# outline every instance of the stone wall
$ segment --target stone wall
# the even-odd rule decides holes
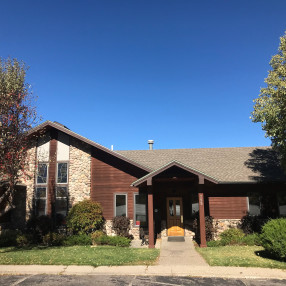
[[[90,198],[91,182],[91,150],[90,146],[76,139],[70,138],[70,142],[69,165],[69,190],[70,206],[77,202]]]
[[[230,228],[237,228],[240,226],[241,220],[239,219],[213,219],[213,225],[215,229],[214,240],[218,240],[219,239],[219,235],[224,231]]]

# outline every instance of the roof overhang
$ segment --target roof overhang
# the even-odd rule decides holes
[[[215,178],[208,175],[194,168],[192,168],[183,164],[178,161],[174,160],[159,168],[140,178],[132,183],[131,186],[136,187],[146,182],[148,186],[149,185],[152,185],[152,179],[157,175],[169,169],[174,166],[175,166],[184,170],[192,174],[197,175],[199,180],[199,184],[204,184],[204,180],[206,179],[211,182],[217,184],[220,182]]]
[[[124,156],[105,147],[99,144],[80,135],[74,132],[67,128],[63,125],[50,121],[46,121],[41,124],[35,127],[28,132],[28,135],[31,135],[47,128],[54,128],[81,141],[107,153],[122,160],[143,170],[148,172],[152,171],[152,169],[132,160]]]

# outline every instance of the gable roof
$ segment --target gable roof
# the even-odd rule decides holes
[[[209,176],[193,168],[191,168],[179,162],[174,160],[163,166],[155,170],[133,182],[132,185],[133,186],[137,187],[138,186],[144,182],[148,181],[148,179],[152,179],[155,176],[175,166],[186,171],[191,173],[205,178],[214,183],[218,183],[218,181],[216,179]]]
[[[277,153],[273,151],[271,147],[240,147],[236,148],[212,148],[190,149],[172,149],[150,150],[126,151],[117,151],[117,153],[125,156],[150,168],[154,171],[171,162],[176,161],[202,174],[205,174],[219,183],[249,183],[286,181],[286,177],[280,166],[279,159]]]
[[[109,149],[105,147],[74,132],[69,129],[63,125],[57,122],[53,122],[48,120],[30,130],[28,134],[32,134],[37,132],[46,128],[50,128],[51,127],[56,129],[77,139],[90,145],[107,153],[118,158],[135,166],[139,168],[148,172],[152,171],[152,169],[137,162],[123,155]]]

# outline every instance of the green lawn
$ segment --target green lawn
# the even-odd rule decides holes
[[[4,248],[0,248],[0,264],[9,264],[28,265],[32,264],[53,265],[86,265],[97,266],[126,265],[134,264],[149,265],[155,262],[159,254],[159,249],[141,249],[120,247],[104,246],[91,247],[89,246],[72,246],[70,247],[43,247],[21,248],[8,247]]]
[[[263,248],[259,246],[224,246],[222,247],[218,247],[196,248],[196,249],[205,259],[211,266],[233,266],[250,267],[254,267],[275,268],[286,269],[286,263],[269,258]]]

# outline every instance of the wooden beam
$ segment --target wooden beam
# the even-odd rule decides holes
[[[153,248],[155,247],[154,242],[154,226],[153,209],[153,193],[152,186],[149,186],[148,189],[148,219],[149,237],[149,248]]]
[[[199,209],[200,227],[200,247],[207,247],[206,242],[206,237],[205,224],[205,220],[204,203],[204,193],[200,192],[198,195],[199,203]]]

